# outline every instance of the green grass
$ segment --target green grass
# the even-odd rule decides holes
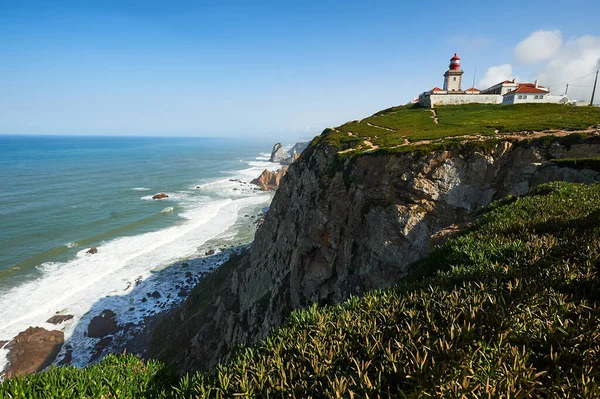
[[[579,170],[588,169],[600,172],[600,157],[589,157],[587,158],[569,158],[555,159],[551,161],[561,167],[567,167]]]
[[[553,104],[532,104],[498,105],[470,104],[457,106],[445,106],[436,108],[439,124],[434,123],[429,109],[412,106],[404,106],[391,108],[359,121],[349,122],[336,128],[337,132],[331,132],[330,143],[343,142],[348,133],[356,134],[354,146],[360,144],[363,139],[368,139],[376,145],[387,148],[405,143],[406,138],[410,141],[433,140],[456,136],[469,135],[494,136],[496,130],[501,133],[528,131],[544,131],[556,129],[567,130],[583,130],[600,123],[600,109],[596,107],[576,107]]]
[[[66,397],[141,397],[297,397],[357,397],[447,397],[451,398],[600,397],[600,184],[589,185],[553,183],[537,187],[531,194],[518,198],[510,197],[489,206],[478,221],[418,263],[412,275],[399,286],[352,298],[344,304],[319,308],[315,306],[292,313],[286,326],[275,330],[261,344],[239,349],[228,363],[209,372],[183,378],[174,384],[171,375],[159,364],[152,362],[146,367],[131,357],[111,357],[83,371],[69,368],[9,380],[0,385],[0,397],[41,397],[47,392],[59,392]]]

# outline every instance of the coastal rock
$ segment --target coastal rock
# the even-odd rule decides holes
[[[285,175],[287,171],[287,167],[283,167],[274,172],[265,169],[258,178],[251,181],[251,185],[252,184],[258,185],[263,191],[273,190],[274,192],[279,186],[281,179]]]
[[[72,346],[70,345],[66,345],[65,348],[66,350],[64,355],[61,360],[58,361],[58,365],[61,366],[66,366],[71,364],[72,360]]]
[[[288,151],[287,153],[281,144],[282,143],[276,143],[273,147],[272,152],[270,158],[270,162],[280,163],[283,160],[289,157]]]
[[[170,196],[163,192],[156,194],[153,197],[152,195],[152,199],[157,200],[164,199],[169,197]]]
[[[64,322],[73,318],[75,316],[71,315],[55,315],[51,317],[45,322],[52,324],[60,324]]]
[[[211,250],[206,251],[205,255],[208,256],[213,255],[215,254],[215,250],[213,249],[209,249]]]
[[[101,340],[97,342],[92,351],[90,359],[90,362],[94,362],[100,358],[105,348],[113,341],[113,337],[105,337],[101,339]]]
[[[87,332],[87,336],[91,338],[101,338],[112,333],[116,327],[116,315],[112,310],[106,309],[100,315],[93,317],[88,326]]]
[[[94,254],[98,253],[98,249],[95,247],[90,248],[88,251],[85,252],[89,254]]]
[[[281,162],[282,165],[289,165],[298,159],[300,155],[308,145],[308,143],[306,142],[300,142],[298,143],[297,143],[291,148],[289,152],[292,155],[287,158],[283,159]]]
[[[52,363],[58,354],[64,342],[64,336],[63,332],[54,330],[50,331],[40,327],[29,327],[28,329],[18,334],[7,346],[9,350],[8,359],[8,365],[6,369],[6,375],[9,379],[14,376],[22,375],[42,370]]]

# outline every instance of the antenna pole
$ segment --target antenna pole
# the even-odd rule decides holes
[[[474,91],[475,87],[474,83],[475,83],[476,72],[477,70],[477,66],[475,66],[474,74],[473,79],[472,90],[471,94],[474,95]]]
[[[565,95],[566,96],[568,92],[569,85],[567,82],[566,86]]]
[[[598,78],[598,74],[599,72],[597,69],[595,79],[593,87],[592,94],[590,102],[590,106],[593,106],[593,104],[595,93]]]

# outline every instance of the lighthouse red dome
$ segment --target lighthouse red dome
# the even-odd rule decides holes
[[[460,70],[460,57],[455,53],[453,57],[450,60],[450,67],[449,65],[450,70]]]

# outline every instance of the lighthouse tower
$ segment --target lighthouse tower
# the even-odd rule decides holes
[[[443,90],[450,92],[461,92],[461,87],[463,71],[461,70],[460,63],[460,56],[459,58],[456,53],[450,60],[449,70],[445,72],[444,77],[445,77]]]

